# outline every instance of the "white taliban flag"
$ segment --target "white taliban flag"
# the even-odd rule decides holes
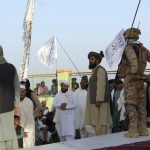
[[[42,63],[46,66],[50,68],[51,69],[57,57],[57,49],[56,38],[54,35],[52,38],[41,47],[37,54],[37,57],[40,61]]]
[[[28,0],[27,3],[26,11],[23,24],[24,31],[23,38],[24,44],[24,48],[23,61],[21,66],[21,70],[20,77],[21,79],[26,78],[27,78],[28,72],[29,61],[30,51],[31,40],[32,26],[32,20],[34,12],[35,0]]]
[[[106,60],[108,64],[110,67],[111,69],[114,65],[118,65],[122,57],[123,52],[126,45],[126,43],[123,33],[124,33],[124,29],[122,29],[116,36],[109,46],[106,48],[105,52]]]

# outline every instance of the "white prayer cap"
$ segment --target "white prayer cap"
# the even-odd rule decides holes
[[[43,113],[44,116],[48,114],[49,110],[47,108]]]
[[[23,79],[21,79],[20,82],[26,82],[28,80],[25,78]]]
[[[21,89],[25,90],[26,88],[24,85],[20,84],[20,89]]]
[[[65,85],[69,86],[69,81],[67,80],[60,80],[59,83],[61,87],[61,84],[65,84]]]

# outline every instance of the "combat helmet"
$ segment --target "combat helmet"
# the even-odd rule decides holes
[[[124,33],[125,40],[126,39],[139,39],[139,36],[141,33],[140,29],[136,28],[131,28],[127,29]],[[131,34],[130,32],[131,29]],[[130,34],[130,35],[129,36],[129,34]]]

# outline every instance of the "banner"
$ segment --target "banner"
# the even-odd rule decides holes
[[[118,65],[121,59],[124,49],[126,45],[126,43],[123,33],[124,33],[124,29],[122,29],[117,35],[108,47],[106,48],[105,52],[106,60],[108,64],[110,67],[111,68],[116,65]]]
[[[34,12],[35,0],[28,0],[27,3],[26,11],[23,24],[24,33],[23,33],[24,49],[23,57],[23,61],[21,65],[21,69],[20,76],[21,79],[26,78],[27,78],[28,72],[29,61],[30,51],[31,40],[32,26],[32,20]]]
[[[53,37],[40,48],[37,54],[37,57],[40,61],[42,63],[46,66],[50,68],[51,69],[57,57],[57,48],[56,39],[54,35]]]

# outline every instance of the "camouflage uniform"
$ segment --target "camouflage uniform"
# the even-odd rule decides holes
[[[135,28],[132,28],[131,33],[129,38],[129,35],[130,29],[126,30],[124,33],[125,38],[129,40],[124,53],[126,61],[126,65],[122,68],[120,69],[124,70],[124,75],[125,73],[124,80],[124,87],[125,101],[127,110],[129,117],[130,125],[128,131],[129,132],[124,135],[127,137],[138,137],[139,135],[143,136],[148,135],[148,132],[146,124],[147,120],[146,115],[146,110],[144,106],[145,91],[144,88],[144,81],[140,78],[142,77],[146,66],[146,62],[149,61],[150,61],[150,52],[141,44],[140,43],[139,48],[138,55],[133,44],[133,42],[134,42],[139,38],[140,30]]]
[[[53,79],[52,82],[53,83],[51,87],[51,92],[52,96],[55,96],[58,92],[57,79]]]
[[[73,91],[77,90],[75,88],[76,83],[77,84],[76,80],[78,79],[75,78],[70,79],[72,80],[71,85],[72,83],[72,91]]]

